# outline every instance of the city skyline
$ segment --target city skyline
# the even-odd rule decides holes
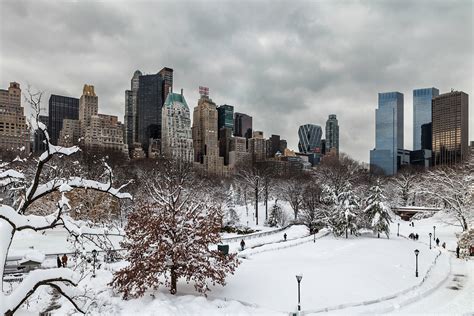
[[[412,115],[413,107],[412,90],[437,86],[441,95],[454,89],[473,95],[473,47],[465,44],[472,40],[472,4],[467,1],[443,3],[439,2],[398,3],[388,2],[366,3],[297,3],[290,7],[283,1],[269,7],[267,2],[234,4],[211,2],[192,3],[186,6],[175,3],[148,4],[140,3],[131,10],[125,3],[64,3],[61,7],[48,2],[14,2],[5,1],[1,10],[0,84],[4,87],[14,80],[26,89],[27,85],[45,91],[45,101],[52,94],[78,97],[83,83],[94,84],[103,113],[116,115],[123,123],[125,101],[123,92],[130,87],[131,74],[138,69],[145,74],[154,74],[164,67],[174,68],[174,93],[183,87],[189,104],[197,105],[199,85],[208,86],[213,100],[218,104],[233,104],[235,111],[252,115],[254,130],[263,130],[266,135],[279,134],[288,141],[289,148],[296,149],[298,141],[297,129],[299,125],[324,123],[329,114],[336,113],[340,127],[340,150],[359,160],[368,162],[369,150],[374,147],[375,113],[378,92],[399,91],[405,95],[404,139],[405,149],[411,149],[413,136]],[[184,17],[171,38],[159,29],[159,25],[169,23],[167,13],[175,13],[179,10]],[[45,13],[38,23],[33,18],[21,25],[13,22],[36,12],[40,5]],[[62,28],[53,38],[44,38],[44,28],[55,23]],[[474,140],[474,111],[469,112],[470,140]],[[162,13],[152,22],[145,17],[158,10],[145,10],[152,5]],[[59,40],[64,47],[56,53],[50,49]],[[374,30],[384,19],[391,19],[381,31]],[[262,12],[264,7],[270,11],[257,18],[253,11]],[[217,46],[216,51],[203,50],[203,46]],[[270,18],[274,15],[282,16],[280,22]],[[30,46],[37,48],[37,54],[31,54]],[[243,13],[236,16],[232,13],[236,10]],[[349,25],[345,22],[348,17],[353,22]],[[59,21],[58,16],[69,16]]]

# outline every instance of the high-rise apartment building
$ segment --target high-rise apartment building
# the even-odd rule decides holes
[[[240,165],[246,165],[251,163],[252,156],[247,150],[247,139],[244,137],[233,136],[235,137],[230,138],[229,145],[230,145],[229,152],[229,166],[230,170],[233,170]]]
[[[252,156],[253,161],[257,162],[264,161],[267,157],[267,143],[265,139],[264,140],[263,132],[261,131],[254,131],[252,136],[253,137],[248,140],[248,150],[249,152]]]
[[[201,95],[201,97],[198,101],[198,105],[194,108],[193,119],[192,136],[193,140],[195,161],[197,166],[207,172],[219,175],[223,175],[227,174],[227,167],[224,166],[224,158],[219,156],[218,135],[218,117],[216,104],[206,95]]]
[[[325,132],[326,132],[325,144],[327,151],[332,151],[330,150],[335,149],[336,153],[339,153],[339,127],[337,118],[335,114],[330,114],[328,119],[326,122]]]
[[[468,94],[458,91],[452,91],[452,92],[439,95],[432,100],[432,140],[433,162],[433,166],[442,165],[452,165],[460,162],[467,158],[469,149],[468,146],[468,126],[469,122],[468,103]]]
[[[50,142],[55,145],[58,145],[58,139],[61,131],[63,127],[63,120],[66,119],[79,120],[79,99],[65,96],[56,95],[52,94],[49,99],[49,111],[48,120],[49,118],[48,130],[50,137]]]
[[[439,95],[439,90],[433,87],[434,88],[429,88],[419,89],[413,90],[413,150],[426,149],[421,147],[422,132],[422,125],[426,124],[431,123],[431,117],[432,99]]]
[[[143,74],[138,70],[136,70],[131,80],[131,89],[125,91],[125,114],[124,119],[125,131],[124,142],[128,145],[129,149],[133,148],[134,143],[138,142],[137,135],[137,96],[139,84],[139,77]]]
[[[398,92],[378,93],[378,109],[376,109],[376,140],[375,149],[370,151],[370,162],[372,172],[382,172],[387,175],[394,175],[397,171],[397,157],[398,149],[403,149],[404,145],[403,139],[404,135],[404,97],[402,93]]]
[[[235,113],[234,122],[234,135],[240,137],[244,137],[248,139],[252,137],[252,117],[246,114],[237,112]]]
[[[9,151],[17,153],[21,152],[27,155],[30,153],[30,136],[29,129],[26,123],[26,119],[24,113],[24,109],[21,105],[21,91],[20,84],[15,82],[11,82],[7,90],[0,89],[0,152],[5,152]]]
[[[189,108],[183,94],[183,90],[181,90],[181,94],[169,93],[162,109],[162,116],[163,120],[162,125],[162,152],[164,155],[175,159],[192,163],[194,159],[193,139],[192,138],[190,114]]]

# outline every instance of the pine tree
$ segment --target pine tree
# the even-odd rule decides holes
[[[268,226],[273,227],[281,226],[282,227],[286,225],[287,218],[280,205],[279,205],[277,199],[271,209],[271,210],[267,223]]]
[[[350,189],[343,192],[338,195],[332,218],[330,220],[330,225],[332,226],[334,234],[338,236],[345,234],[345,237],[348,238],[348,232],[357,235],[359,229],[356,212],[359,207],[358,198]]]
[[[213,193],[205,191],[206,183],[195,181],[206,181],[193,176],[189,166],[171,162],[160,163],[162,169],[157,174],[152,176],[148,185],[150,196],[137,204],[135,211],[130,215],[128,224],[126,228],[126,238],[122,245],[128,252],[127,256],[128,266],[115,273],[112,285],[122,293],[124,298],[142,296],[147,289],[155,289],[162,285],[169,287],[172,294],[177,293],[177,280],[182,277],[188,282],[193,282],[197,292],[204,293],[210,290],[208,284],[216,284],[225,285],[225,276],[233,273],[239,263],[235,254],[225,255],[215,249],[211,250],[209,245],[217,245],[220,241],[220,232],[222,217],[217,206],[210,202]]]
[[[366,201],[367,206],[363,212],[366,216],[375,234],[380,238],[380,233],[383,232],[389,239],[391,217],[388,208],[383,201],[385,200],[382,189],[378,181],[377,184],[370,188],[370,194]]]

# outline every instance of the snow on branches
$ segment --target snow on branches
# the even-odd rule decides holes
[[[374,232],[379,238],[381,232],[385,233],[388,239],[389,237],[390,229],[390,225],[391,219],[388,207],[385,205],[384,200],[383,190],[378,180],[376,184],[370,188],[370,194],[366,200],[366,207],[363,212],[367,217]]]
[[[113,188],[112,183],[112,174],[110,168],[105,167],[109,177],[105,183],[87,179],[77,176],[64,178],[60,177],[54,177],[46,182],[45,169],[55,169],[53,158],[61,158],[79,152],[79,147],[61,147],[50,144],[46,126],[38,121],[42,92],[32,93],[28,90],[29,97],[25,99],[32,107],[35,112],[35,118],[29,122],[31,126],[44,136],[45,140],[46,150],[38,159],[35,168],[31,177],[25,173],[14,169],[7,169],[10,164],[0,164],[0,188],[19,192],[19,200],[9,205],[0,204],[0,274],[2,278],[0,285],[0,314],[12,315],[23,303],[26,299],[34,293],[39,286],[46,285],[54,288],[61,294],[71,301],[78,310],[82,311],[80,306],[74,303],[71,295],[71,288],[77,284],[77,275],[71,270],[65,268],[61,269],[39,270],[32,272],[9,294],[3,289],[3,280],[5,265],[13,238],[16,232],[24,230],[44,231],[59,226],[65,227],[69,232],[77,237],[86,232],[91,234],[95,231],[72,219],[69,215],[70,208],[69,201],[63,194],[77,188],[88,188],[109,194],[120,199],[130,199],[131,195],[119,192],[125,187]],[[59,191],[59,197],[54,206],[41,212],[45,216],[27,215],[28,211],[34,202],[43,197],[50,196]],[[95,233],[103,233],[103,229]],[[27,164],[23,160],[21,164]]]
[[[216,284],[225,285],[225,278],[228,273],[232,274],[239,263],[235,254],[225,255],[216,250],[211,250],[210,247],[216,247],[220,240],[220,231],[222,220],[222,215],[216,205],[211,202],[212,192],[205,192],[206,185],[201,182],[205,179],[197,179],[191,171],[190,166],[184,163],[173,161],[163,161],[151,172],[147,186],[148,194],[141,197],[129,219],[126,229],[126,239],[121,245],[128,250],[127,259],[129,265],[115,273],[112,284],[125,298],[142,296],[147,289],[155,289],[162,285],[169,287],[172,294],[177,292],[177,280],[183,278],[188,282],[193,282],[197,292],[204,293],[210,290],[209,284]]]

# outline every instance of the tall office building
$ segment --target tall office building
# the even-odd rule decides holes
[[[169,93],[173,92],[173,70],[172,68],[164,67],[158,73],[161,77],[163,81],[162,82],[162,97],[163,105],[166,100]]]
[[[49,99],[49,118],[48,130],[50,137],[51,144],[58,145],[58,139],[61,131],[63,127],[63,120],[66,119],[78,120],[79,116],[79,99],[65,96],[56,95],[52,94]]]
[[[210,173],[221,175],[227,174],[227,167],[224,166],[224,158],[219,156],[218,135],[218,128],[217,130],[218,121],[217,108],[215,103],[206,95],[201,95],[201,97],[198,101],[198,105],[194,108],[193,119],[192,136],[193,140],[195,161],[197,166]]]
[[[328,119],[326,122],[326,128],[325,126],[326,131],[325,146],[327,150],[328,151],[332,151],[330,150],[335,149],[337,154],[338,152],[339,154],[339,127],[337,118],[335,114],[330,114]]]
[[[150,139],[157,140],[161,140],[162,110],[163,103],[162,98],[163,80],[160,74],[156,74],[154,75],[145,75],[139,76],[139,86],[137,96],[137,139],[141,144],[144,151],[148,152],[151,143]]]
[[[233,134],[234,124],[234,107],[230,105],[225,104],[223,105],[222,105],[217,108],[218,114],[218,126],[219,132],[223,127],[230,129]]]
[[[0,89],[0,152],[5,152],[9,151],[17,153],[17,152],[21,152],[27,155],[30,153],[30,136],[29,129],[26,123],[26,119],[24,113],[24,109],[21,105],[21,91],[20,84],[15,82],[11,82],[7,90]]]
[[[192,163],[194,160],[194,155],[193,142],[191,128],[190,111],[183,94],[183,90],[181,88],[181,94],[169,93],[163,107],[162,112],[163,123],[162,126],[162,153],[167,156],[175,159]]]
[[[318,125],[310,124],[306,124],[299,127],[298,131],[298,135],[299,139],[298,148],[301,153],[316,153],[321,154],[321,146],[322,128]]]
[[[434,88],[429,88],[419,89],[413,90],[413,150],[417,150],[424,149],[421,145],[422,131],[422,125],[426,124],[431,123],[431,117],[432,99],[439,95],[439,90],[433,87]]]
[[[85,84],[83,88],[83,93],[79,100],[79,120],[82,124],[89,125],[91,116],[98,114],[98,97],[95,93],[94,86]]]
[[[248,140],[248,150],[254,162],[258,162],[263,161],[267,158],[267,142],[264,138],[263,131],[254,131],[252,136],[253,137]]]
[[[432,150],[432,122],[421,125],[421,149],[424,150]]]
[[[468,154],[468,126],[469,122],[468,103],[468,94],[458,91],[451,91],[453,92],[442,94],[432,99],[432,139],[433,161],[434,166],[441,165],[452,165],[460,162],[467,158]]]
[[[376,109],[376,140],[375,149],[370,151],[370,162],[372,172],[382,172],[387,175],[393,175],[397,173],[397,163],[398,149],[403,149],[404,145],[403,139],[404,135],[404,98],[402,93],[398,92],[378,93],[378,109]]]
[[[234,135],[240,137],[244,137],[248,139],[252,137],[252,117],[246,114],[237,112],[235,113],[234,122]]]
[[[139,77],[143,74],[138,70],[136,70],[131,80],[131,89],[125,91],[125,114],[124,118],[125,132],[124,140],[130,149],[132,148],[134,143],[138,142],[137,135],[137,96],[139,84]]]

